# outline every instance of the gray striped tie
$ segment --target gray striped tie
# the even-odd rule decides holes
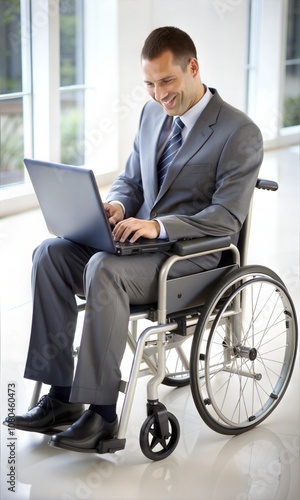
[[[166,145],[158,162],[157,167],[158,185],[160,189],[167,172],[168,168],[181,146],[182,142],[182,130],[184,126],[183,122],[181,121],[180,117],[177,117],[174,122],[171,136]]]

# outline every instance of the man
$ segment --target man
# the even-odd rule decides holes
[[[224,102],[215,89],[208,89],[201,81],[196,51],[193,41],[185,32],[173,27],[155,29],[145,41],[141,56],[145,84],[152,99],[145,106],[142,112],[133,150],[122,173],[111,187],[105,206],[115,239],[124,242],[129,236],[133,243],[140,237],[194,238],[209,235],[230,235],[235,243],[247,213],[263,155],[261,134],[256,125],[244,114]],[[125,348],[130,304],[144,304],[156,301],[159,269],[168,255],[164,252],[125,257],[116,256],[61,239],[52,238],[42,243],[34,253],[32,278],[33,288],[33,311],[31,336],[25,372],[25,378],[41,381],[51,386],[49,394],[42,397],[37,406],[27,413],[16,417],[16,428],[36,432],[49,432],[58,425],[73,424],[65,431],[51,437],[50,445],[77,451],[94,451],[100,440],[114,435],[118,427],[116,409],[120,379],[120,365]],[[71,353],[77,318],[75,295],[84,293],[86,299],[86,311],[77,366],[74,374],[73,359]],[[221,256],[216,254],[177,264],[172,272],[174,277],[216,267]],[[85,412],[83,404],[90,404]]]

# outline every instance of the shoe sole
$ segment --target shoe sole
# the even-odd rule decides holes
[[[98,453],[98,452],[97,448],[89,449],[91,448],[85,448],[77,447],[70,445],[69,445],[62,443],[57,443],[53,441],[49,440],[48,444],[52,447],[64,449],[70,451],[85,453]]]

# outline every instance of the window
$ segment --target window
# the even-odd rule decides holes
[[[82,0],[62,0],[58,3],[50,2],[48,13],[36,3],[31,11],[29,0],[0,0],[0,103],[1,107],[0,124],[1,133],[0,138],[0,187],[7,187],[22,183],[26,180],[22,158],[27,155],[36,155],[42,159],[41,152],[51,150],[52,145],[46,145],[47,139],[43,123],[47,118],[47,111],[42,103],[50,102],[50,106],[60,112],[60,126],[55,129],[60,132],[60,155],[56,160],[77,165],[84,163],[84,106],[85,100],[84,77],[84,12]],[[31,53],[29,22],[31,18],[31,29],[33,44],[44,42],[39,39],[41,30],[47,33],[47,24],[56,25],[59,12],[59,34],[60,41],[59,52],[55,55],[58,65],[60,86],[57,96],[61,102],[55,107],[55,89],[51,88],[48,96],[46,83],[48,70],[43,65],[48,64],[52,55],[47,57],[47,53],[43,54],[34,48]],[[31,68],[33,72],[35,111],[31,108],[31,84],[30,80]],[[26,131],[23,123],[30,124]],[[25,148],[24,140],[31,146]],[[32,131],[32,120],[35,126]],[[51,69],[52,75],[56,71]],[[44,60],[39,59],[44,55]],[[57,116],[54,121],[59,121]],[[36,130],[41,130],[40,135]]]
[[[111,75],[115,75],[118,64],[118,0],[103,2],[96,0],[0,0],[0,199],[2,216],[36,206],[36,200],[29,177],[23,165],[23,157],[31,157],[48,161],[58,161],[78,165],[85,164],[94,169],[96,174],[101,176],[104,183],[112,182],[118,165],[118,116],[112,104],[118,101],[118,78],[103,78],[103,68]]]
[[[250,115],[262,130],[265,147],[280,147],[294,144],[299,141],[300,63],[300,27],[299,0],[283,0],[272,3],[272,9],[268,0],[250,0],[250,28],[248,76],[248,111]]]
[[[0,119],[0,186],[5,186],[22,182],[24,181],[23,159],[24,153],[24,104],[26,85],[23,77],[22,66],[22,53],[21,12],[21,7],[20,0],[2,0],[0,4],[0,103],[1,110]]]
[[[298,125],[300,124],[300,5],[299,0],[289,0],[288,5],[287,28],[286,48],[285,71],[284,100],[283,127],[288,127]]]

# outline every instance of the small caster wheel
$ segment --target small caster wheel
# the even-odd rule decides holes
[[[178,443],[180,435],[180,428],[179,423],[175,416],[166,411],[160,414],[160,412],[154,413],[147,418],[143,424],[140,433],[140,446],[143,453],[146,457],[152,460],[157,461],[161,460],[169,456],[175,449]]]

